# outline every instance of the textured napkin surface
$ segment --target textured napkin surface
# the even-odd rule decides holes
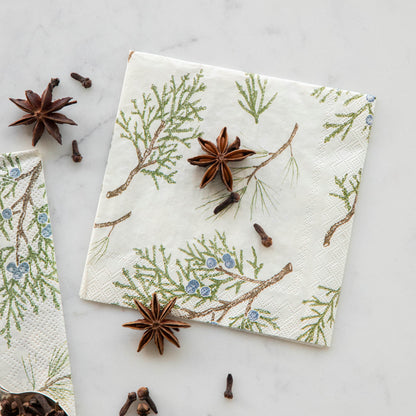
[[[69,415],[75,415],[75,410],[69,359],[55,258],[54,247],[41,159],[36,151],[28,151],[0,155],[0,361],[0,387],[15,393],[30,391],[40,392],[56,400]]]
[[[136,52],[130,54],[101,195],[80,294],[85,299],[133,307],[133,297],[147,303],[155,290],[165,302],[176,295],[178,308],[173,311],[176,316],[319,345],[330,345],[363,166],[374,115],[375,100],[373,96],[192,63]],[[241,201],[213,217],[213,208],[229,194],[218,177],[202,190],[199,185],[206,168],[191,166],[186,159],[202,154],[197,137],[215,141],[223,126],[227,126],[230,143],[238,136],[242,147],[256,151],[256,155],[230,165],[234,178],[234,190],[240,193]],[[265,248],[252,227],[258,222],[273,239],[273,246]]]

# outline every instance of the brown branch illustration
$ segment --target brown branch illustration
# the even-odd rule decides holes
[[[183,318],[190,319],[198,318],[214,314],[217,312],[222,312],[217,322],[220,322],[232,308],[244,302],[248,301],[248,305],[251,305],[254,299],[263,291],[281,280],[289,273],[293,271],[292,263],[288,263],[281,271],[273,276],[269,279],[264,281],[256,281],[257,285],[256,287],[242,295],[229,302],[222,302],[221,306],[211,307],[202,311],[193,311],[182,307],[181,310],[187,314]]]
[[[131,210],[130,212],[115,220],[102,223],[96,223],[94,224],[94,228],[102,228],[111,227],[110,231],[109,232],[108,237],[110,236],[116,225],[124,221],[130,217],[132,213]]]
[[[30,177],[28,184],[25,191],[22,196],[15,201],[11,206],[12,211],[21,203],[21,209],[13,212],[20,214],[18,221],[17,229],[16,234],[16,264],[19,264],[19,251],[22,238],[28,245],[28,240],[24,230],[24,221],[26,216],[27,210],[29,204],[33,205],[32,197],[31,194],[34,186],[40,174],[42,167],[41,161],[30,170],[31,171],[25,173],[20,176],[17,180],[21,180],[27,177]]]
[[[165,126],[165,122],[162,120],[159,126],[153,136],[148,146],[142,154],[139,148],[136,148],[136,150],[138,161],[137,165],[131,170],[125,182],[121,185],[115,189],[107,192],[106,197],[111,198],[119,195],[125,191],[135,176],[143,169],[147,167],[156,163],[156,161],[148,160],[153,151],[156,150],[155,144]]]
[[[251,174],[245,177],[246,180],[247,178],[247,186],[251,180],[256,174],[258,171],[267,165],[283,152],[287,147],[290,147],[291,151],[291,155],[292,153],[292,149],[291,144],[298,130],[298,124],[296,123],[290,136],[288,140],[275,152],[269,153],[270,157],[257,166],[254,166],[254,169]]]
[[[323,246],[327,248],[330,244],[331,239],[337,229],[341,226],[345,224],[350,221],[353,216],[355,212],[355,208],[358,196],[358,191],[355,195],[354,201],[350,210],[346,215],[346,216],[331,226],[325,236]]]
[[[217,266],[216,268],[215,266],[215,270],[219,271],[235,279],[239,279],[250,283],[256,283],[256,285],[259,281],[260,280],[250,278],[239,274],[237,274],[225,269],[221,266]]]

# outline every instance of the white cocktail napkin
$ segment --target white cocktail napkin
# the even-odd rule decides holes
[[[1,275],[0,288],[0,397],[7,391],[15,393],[35,391],[43,394],[58,402],[68,415],[75,415],[74,397],[71,378],[71,374],[59,285],[56,266],[54,247],[41,159],[36,151],[28,151],[0,155],[0,271]]]
[[[375,100],[373,96],[219,68],[131,51],[129,58],[106,171],[80,294],[83,299],[134,307],[133,298],[149,304],[152,292],[158,292],[162,302],[177,296],[176,316],[319,345],[330,345],[363,166],[373,120]],[[234,179],[233,191],[240,193],[241,200],[214,216],[213,209],[230,194],[218,177],[201,190],[199,185],[206,168],[191,165],[186,159],[203,154],[197,137],[214,142],[226,125],[230,143],[238,136],[241,141],[241,148],[254,150],[257,154],[242,161],[229,163]],[[252,226],[259,223],[273,239],[272,247],[264,247]]]

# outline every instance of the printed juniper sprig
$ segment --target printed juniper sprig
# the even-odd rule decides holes
[[[110,240],[111,234],[117,225],[126,220],[131,216],[132,212],[130,210],[128,213],[115,220],[102,223],[95,223],[94,228],[100,229],[104,229],[108,230],[106,234],[101,238],[91,244],[90,255],[89,262],[96,263],[104,256],[107,251]]]
[[[29,309],[38,314],[39,303],[51,299],[56,309],[60,308],[58,299],[59,293],[52,236],[44,185],[39,179],[42,168],[41,162],[24,171],[18,157],[3,155],[0,159],[0,182],[1,230],[6,243],[0,250],[0,334],[6,341],[9,348],[12,341],[12,329],[20,330],[25,313]],[[39,198],[39,192],[43,190],[41,200]]]
[[[327,345],[326,333],[328,328],[332,328],[335,320],[335,313],[338,305],[341,288],[333,289],[323,286],[318,286],[319,289],[324,291],[323,299],[321,299],[316,296],[312,296],[312,299],[304,300],[303,303],[310,306],[311,313],[312,314],[301,318],[301,321],[306,323],[302,328],[303,332],[297,337],[297,340],[311,343]]]
[[[293,153],[293,141],[298,130],[298,124],[296,123],[289,138],[277,151],[271,152],[267,151],[263,152],[256,152],[257,158],[264,160],[261,163],[239,168],[232,168],[234,179],[235,190],[240,196],[240,200],[236,203],[228,206],[215,216],[211,215],[207,218],[219,218],[231,209],[235,209],[235,216],[237,215],[245,196],[250,194],[250,218],[252,218],[255,211],[260,208],[263,212],[269,212],[269,207],[276,208],[277,201],[274,189],[259,177],[260,170],[267,166],[287,149],[290,151],[290,157],[285,169],[284,181],[289,176],[291,176],[291,184],[297,181],[299,176],[299,168]],[[204,209],[211,214],[213,208],[221,201],[225,199],[229,194],[225,191],[221,190],[208,197],[206,202],[197,208]]]
[[[349,133],[354,130],[356,124],[363,123],[362,131],[367,133],[367,141],[369,138],[374,119],[374,111],[375,97],[371,95],[353,94],[348,91],[337,90],[323,87],[319,87],[314,89],[311,95],[319,100],[320,103],[323,103],[330,99],[337,101],[342,98],[344,101],[343,105],[347,108],[345,112],[340,112],[335,114],[336,120],[324,123],[323,127],[329,130],[328,134],[324,139],[325,144],[337,136],[342,141],[348,137]]]
[[[22,364],[30,390],[44,393],[50,396],[56,401],[60,402],[64,401],[73,395],[71,380],[68,351],[66,346],[55,347],[49,360],[47,376],[45,377],[37,371],[37,358],[33,359],[29,355],[26,359],[22,357]],[[44,377],[41,383],[38,381]]]
[[[338,100],[342,95],[343,91],[339,89],[328,88],[323,86],[321,87],[315,88],[313,92],[312,91],[311,96],[318,98],[320,103],[324,103],[327,99],[331,98],[335,101],[339,101]]]
[[[347,213],[344,217],[332,225],[328,231],[325,236],[323,245],[325,247],[329,246],[332,238],[336,230],[341,226],[345,224],[351,220],[355,212],[355,208],[358,197],[358,192],[361,179],[361,174],[362,170],[360,169],[357,174],[352,175],[348,178],[349,174],[345,174],[342,178],[335,177],[335,183],[339,189],[339,193],[330,193],[329,195],[339,199],[343,202]]]
[[[260,115],[269,108],[277,96],[277,91],[265,104],[265,97],[267,82],[267,78],[262,82],[260,76],[250,73],[246,75],[245,84],[246,90],[244,86],[236,81],[235,83],[239,93],[243,98],[238,100],[238,102],[242,109],[251,115],[254,119],[256,124],[258,124]]]
[[[202,81],[203,72],[202,70],[191,77],[189,73],[181,76],[179,82],[174,76],[160,89],[153,84],[150,89],[150,93],[143,93],[141,99],[131,99],[133,109],[128,112],[120,111],[116,123],[121,129],[120,138],[128,140],[132,143],[137,157],[137,164],[129,173],[125,182],[115,189],[107,192],[107,198],[116,197],[126,190],[136,175],[140,173],[151,177],[157,189],[159,189],[159,181],[163,180],[168,183],[175,183],[176,164],[182,157],[179,151],[179,145],[189,147],[192,140],[203,134],[198,123],[203,120],[200,113],[207,108],[201,105],[200,94],[207,88]]]
[[[293,270],[290,262],[274,275],[264,280],[259,279],[263,266],[253,246],[249,256],[228,243],[225,234],[217,231],[213,238],[208,239],[203,235],[188,243],[180,251],[183,256],[176,258],[167,253],[163,245],[142,249],[135,249],[138,259],[133,271],[126,268],[122,270],[122,280],[114,282],[115,287],[120,289],[123,303],[134,308],[133,299],[149,304],[153,292],[157,291],[160,297],[166,302],[173,297],[177,297],[177,305],[183,318],[198,319],[217,324],[226,318],[229,326],[248,329],[260,332],[266,327],[270,330],[278,330],[277,319],[269,310],[253,307],[259,294],[276,284]],[[225,300],[230,297],[224,295],[232,292],[232,300]]]

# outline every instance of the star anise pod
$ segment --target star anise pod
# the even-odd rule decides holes
[[[57,124],[65,124],[76,125],[76,123],[62,114],[57,112],[66,106],[74,104],[78,101],[71,101],[73,97],[67,97],[52,101],[52,92],[53,86],[50,82],[41,97],[37,94],[30,90],[25,91],[26,100],[9,98],[13,103],[28,114],[11,124],[9,126],[26,125],[34,123],[32,145],[35,146],[40,139],[45,129],[58,143],[62,144],[61,135]]]
[[[176,301],[176,296],[172,299],[161,309],[156,293],[154,292],[151,303],[150,308],[147,307],[142,303],[135,299],[134,301],[143,318],[135,321],[123,324],[123,327],[139,330],[145,330],[138,347],[138,352],[153,339],[160,353],[163,354],[164,348],[164,337],[179,348],[180,346],[177,337],[173,334],[173,330],[179,331],[180,328],[187,328],[191,326],[186,323],[178,321],[167,319],[167,316],[172,309]]]
[[[204,187],[213,180],[219,171],[223,182],[229,191],[231,192],[233,187],[233,180],[231,171],[228,165],[229,162],[234,162],[243,160],[249,156],[255,154],[255,152],[247,149],[240,149],[240,140],[237,136],[235,140],[231,145],[228,145],[228,140],[227,129],[225,126],[216,140],[217,145],[210,141],[198,138],[201,147],[207,154],[188,159],[188,162],[195,166],[208,167],[201,181],[200,188]]]

